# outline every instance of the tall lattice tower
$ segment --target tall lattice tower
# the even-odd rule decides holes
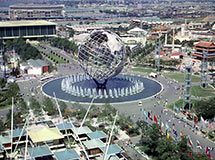
[[[194,58],[201,60],[200,72],[201,74],[201,86],[205,88],[206,87],[208,86],[208,68],[209,62],[213,62],[215,57],[215,42],[211,41],[200,41],[194,45],[194,50],[192,54]]]
[[[156,54],[155,58],[156,56],[155,62],[155,66],[158,74],[159,72],[160,74],[160,56],[161,46],[160,35],[159,38],[156,43],[155,50]]]
[[[204,88],[208,86],[207,76],[208,72],[208,55],[207,51],[203,51],[203,57],[201,63],[201,86]]]
[[[186,109],[190,110],[191,108],[191,88],[192,84],[191,86],[192,78],[192,64],[189,62],[188,62],[185,67],[184,80],[184,94],[183,105],[184,109]]]

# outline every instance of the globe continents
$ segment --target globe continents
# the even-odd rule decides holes
[[[99,83],[103,83],[107,82],[108,79],[120,73],[124,66],[127,59],[126,48],[125,46],[119,37],[119,36],[114,33],[108,31],[100,30],[96,30],[98,31],[93,31],[85,40],[82,45],[79,46],[78,53],[78,61],[80,65],[84,70],[97,84]]]

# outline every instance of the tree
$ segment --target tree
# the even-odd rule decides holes
[[[146,133],[145,131],[145,135],[142,136],[140,141],[140,145],[144,146],[144,148],[143,149],[146,154],[151,155],[157,157],[158,157],[159,153],[158,153],[157,149],[156,149],[161,137],[162,137],[160,130],[156,124],[153,124],[152,127],[147,128]]]
[[[165,137],[164,137],[160,139],[157,145],[156,151],[157,151],[159,156],[158,159],[161,160],[175,160],[179,159],[179,156],[177,155],[176,148],[176,144],[173,143]]]
[[[132,127],[128,129],[127,133],[131,136],[135,136],[139,135],[140,131],[139,133],[139,128],[137,127],[132,126]]]
[[[192,156],[195,157],[192,159],[197,160],[209,160],[208,156],[204,154],[200,153],[196,153]]]
[[[12,101],[12,97],[14,97],[14,102],[18,101],[20,97],[19,92],[20,89],[19,88],[18,84],[14,83],[10,83],[5,86],[7,86],[6,90],[0,92],[0,106],[6,106],[11,105]]]
[[[75,33],[75,30],[71,28],[69,31],[69,37],[73,37]]]
[[[47,97],[46,96],[42,103],[43,105],[43,109],[48,112],[48,115],[52,115],[56,114],[57,111],[54,106],[55,106],[51,99]]]
[[[50,42],[52,46],[60,48],[68,52],[72,51],[73,52],[77,52],[78,47],[77,46],[75,43],[76,42],[70,41],[67,39],[58,37],[56,38],[57,37],[53,38],[50,40]]]
[[[62,101],[59,101],[59,104],[62,114],[66,111],[67,107],[68,107],[66,103]]]
[[[0,88],[4,88],[6,85],[6,80],[4,78],[0,78]]]
[[[18,111],[19,112],[14,112],[13,114],[13,118],[14,126],[16,127],[22,123],[23,121],[22,115],[24,115],[22,113]],[[10,109],[6,116],[5,126],[6,128],[10,128],[11,126],[11,111]]]
[[[17,105],[18,106],[20,111],[23,113],[24,113],[28,112],[28,108],[29,109],[25,101],[21,98],[20,99]]]
[[[0,121],[0,132],[5,130],[4,122],[1,120]]]
[[[19,74],[20,76],[20,72],[18,67],[14,68],[12,68],[12,72],[10,74],[13,76],[18,77]]]
[[[22,38],[18,38],[18,39],[11,40],[7,40],[5,46],[7,50],[11,50],[14,49],[20,57],[21,59],[25,61],[29,59],[41,59],[42,57],[42,56],[36,48],[32,46],[23,39]]]
[[[173,42],[176,44],[180,45],[181,44],[180,40],[177,39]]]
[[[41,108],[42,108],[40,104],[35,98],[31,97],[29,103],[30,101],[30,107],[34,112],[36,114],[40,114],[41,112]]]
[[[215,116],[215,106],[214,108],[215,101],[215,97],[211,97],[211,98],[203,100],[197,101],[194,102],[194,110],[199,118],[201,115],[204,119],[208,119],[209,120],[214,118]]]
[[[137,126],[141,129],[142,133],[145,132],[148,127],[148,126],[147,122],[146,122],[142,120],[136,122]]]
[[[181,139],[177,145],[178,155],[179,153],[179,158],[182,160],[192,160],[191,156],[188,155],[193,154],[191,149],[188,145],[187,138],[185,137]]]

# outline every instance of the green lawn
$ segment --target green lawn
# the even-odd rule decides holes
[[[133,69],[132,67],[132,71],[138,72],[147,73],[148,74],[152,72],[156,72],[155,69],[151,68],[138,67],[134,67]]]
[[[52,54],[48,55],[51,57],[49,59],[53,61],[54,63],[54,60],[56,64],[56,62],[61,63],[66,63],[66,61],[65,60],[61,58],[56,55]]]
[[[178,72],[162,72],[163,75],[171,79],[173,79],[181,83],[185,82],[184,81],[184,73]],[[135,67],[134,68],[133,66],[132,71],[137,72],[145,73],[148,74],[152,72],[156,72],[157,71],[153,68],[136,67]],[[201,81],[200,76],[192,75],[192,82],[199,82]]]
[[[203,88],[199,86],[193,86],[191,89],[191,95],[197,97],[202,97],[215,96],[215,90],[210,87],[206,88]],[[176,107],[181,107],[183,104],[183,99],[180,99],[178,100],[173,103],[167,105],[166,107],[172,109],[174,108],[174,103]],[[193,98],[192,101],[195,101]]]
[[[191,89],[191,94],[194,96],[198,97],[202,97],[215,96],[215,90],[209,86],[207,88],[203,88],[199,86],[193,86]]]
[[[173,111],[174,107],[175,104],[175,107],[181,108],[183,104],[183,99],[180,99],[178,100],[173,103],[167,105],[166,107],[172,109]]]
[[[167,73],[163,73],[163,75],[171,79],[173,79],[179,82],[183,83],[184,81],[184,73],[176,72],[165,72]],[[201,80],[199,76],[193,75],[192,76],[192,82],[200,82]]]

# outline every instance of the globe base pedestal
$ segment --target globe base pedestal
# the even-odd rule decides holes
[[[98,82],[97,80],[93,79],[93,80],[95,83],[97,87],[96,88],[97,90],[101,89],[102,90],[106,90],[106,85],[108,80],[106,78],[103,83]]]

